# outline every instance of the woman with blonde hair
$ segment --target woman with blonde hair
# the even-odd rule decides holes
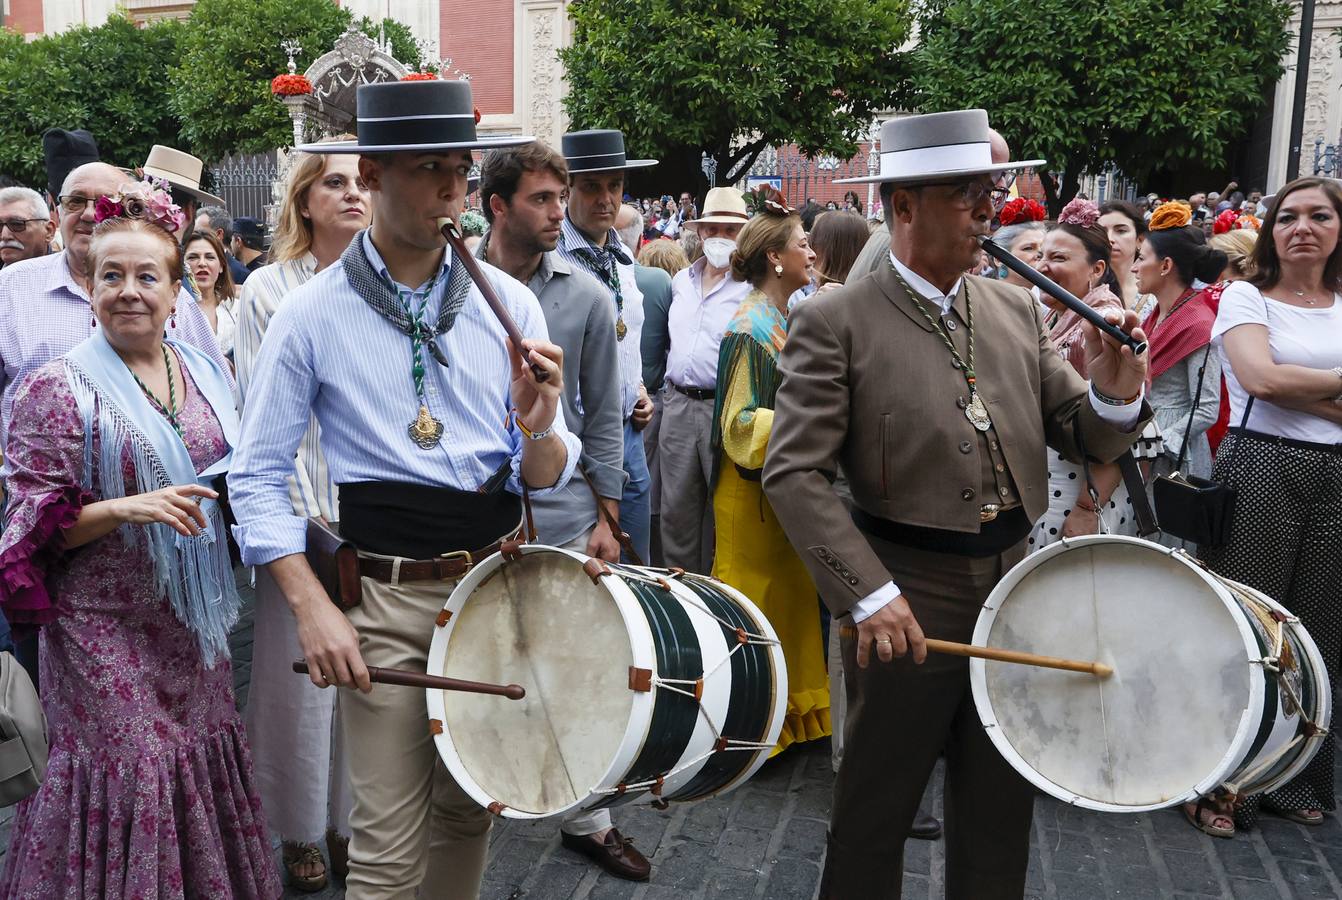
[[[742,228],[731,258],[732,278],[754,288],[741,302],[720,345],[712,442],[716,454],[713,502],[716,530],[715,559],[712,574],[744,592],[760,607],[777,631],[787,663],[789,690],[786,717],[775,753],[796,742],[819,739],[831,733],[829,687],[814,584],[807,570],[784,533],[762,489],[761,476],[771,432],[774,401],[779,382],[778,358],[786,338],[790,295],[810,282],[815,258],[797,213],[776,200],[765,200],[762,210]]]
[[[256,569],[255,628],[251,685],[244,718],[254,750],[256,773],[268,819],[282,841],[284,862],[291,887],[305,891],[319,891],[327,882],[327,870],[317,843],[325,833],[332,868],[342,876],[346,870],[349,800],[348,782],[339,755],[332,761],[332,725],[337,691],[323,691],[291,673],[291,662],[302,657],[293,616],[284,597],[263,566]],[[370,196],[357,171],[358,156],[299,154],[292,165],[272,244],[271,263],[256,270],[245,282],[238,306],[235,355],[239,393],[244,406],[266,327],[286,295],[317,273],[336,262],[354,237],[371,223]],[[334,523],[338,518],[338,498],[319,447],[317,429],[311,425],[300,446],[290,490],[294,514],[301,517],[321,516]]]
[[[1252,258],[1253,253],[1259,232],[1250,229],[1238,229],[1213,236],[1209,241],[1209,245],[1227,256],[1227,264],[1217,281],[1223,285],[1235,281],[1248,280],[1254,273]]]
[[[680,271],[688,267],[690,263],[684,250],[679,242],[671,240],[663,240],[659,239],[647,242],[638,255],[638,264],[642,266],[662,269],[673,277]]]

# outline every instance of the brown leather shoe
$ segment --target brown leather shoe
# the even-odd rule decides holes
[[[561,832],[562,846],[590,858],[608,873],[620,878],[633,881],[646,881],[650,878],[651,864],[633,845],[632,839],[624,838],[617,829],[612,827],[603,840],[598,840],[595,835],[572,835]]]
[[[910,838],[921,840],[937,840],[942,834],[942,823],[933,816],[925,812],[919,811],[909,833]]]

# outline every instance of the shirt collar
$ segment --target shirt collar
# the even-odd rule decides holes
[[[604,248],[598,248],[572,221],[566,212],[561,229],[561,245],[570,252],[586,247],[606,250],[614,255],[618,264],[631,265],[634,263],[626,251],[618,233],[612,228],[608,233]]]
[[[539,277],[541,286],[547,284],[555,275],[568,276],[572,274],[572,266],[557,250],[542,252],[541,260],[536,271],[532,276],[532,281]],[[488,262],[487,251],[492,234],[491,230],[486,232],[477,246],[473,255],[478,259]]]
[[[963,277],[957,279],[948,294],[944,295],[934,286],[924,278],[902,263],[891,250],[889,257],[896,270],[906,283],[924,299],[938,304],[943,316],[947,314],[960,290],[963,281]]]
[[[366,256],[370,264],[388,283],[411,291],[409,286],[403,285],[395,281],[387,268],[383,259],[376,249],[370,237],[371,229],[366,229],[360,234]],[[446,276],[451,267],[452,253],[445,251],[437,280],[446,284]],[[432,284],[433,278],[423,284],[416,287],[413,291],[420,291]]]
[[[41,257],[39,262],[34,259],[34,265],[47,265],[48,269],[43,286],[46,291],[53,291],[63,290],[82,300],[88,302],[90,297],[83,283],[74,278],[67,264],[68,251],[62,250],[61,252]]]

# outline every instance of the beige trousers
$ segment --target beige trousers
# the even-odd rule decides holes
[[[339,721],[344,734],[354,798],[350,819],[352,835],[346,898],[356,900],[472,900],[478,896],[485,867],[492,816],[465,793],[447,771],[430,736],[425,696],[421,689],[375,684],[370,695],[350,690],[341,696]],[[363,603],[347,615],[357,632],[366,665],[425,671],[436,618],[458,580],[391,585],[362,578]]]

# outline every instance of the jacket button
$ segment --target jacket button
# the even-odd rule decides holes
[[[855,577],[848,578],[850,585],[854,585],[854,586],[858,584],[858,579]]]
[[[1004,486],[1001,486],[998,491],[999,495],[1004,498],[1008,496],[1009,492],[1008,488]]]
[[[943,320],[948,331],[954,331],[958,328],[954,318],[947,316]]]
[[[995,440],[990,440],[990,447],[993,451],[997,451],[999,448],[998,442]]]
[[[966,397],[962,396],[957,398],[956,403],[957,407],[961,409],[966,409],[968,405],[968,401]]]
[[[973,500],[976,494],[973,488],[964,488],[961,492],[961,496],[963,500],[968,501]]]
[[[960,452],[964,454],[969,454],[972,449],[972,445],[968,440],[960,442],[959,447]]]
[[[995,471],[1000,473],[1004,472],[1004,467],[1001,463],[995,464]]]

